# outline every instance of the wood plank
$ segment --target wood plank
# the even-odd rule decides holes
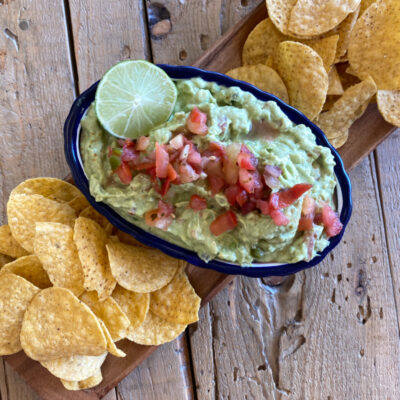
[[[274,287],[266,286],[263,279],[239,278],[212,301],[200,327],[191,329],[191,346],[194,356],[194,367],[198,398],[249,398],[284,399],[394,399],[398,397],[400,381],[398,330],[390,272],[375,177],[370,173],[374,170],[373,159],[369,157],[351,173],[354,189],[354,201],[357,206],[342,243],[324,263],[319,266],[290,277],[280,286]],[[212,355],[202,351],[211,345]],[[214,361],[214,370],[208,366]]]
[[[18,183],[27,178],[37,176],[51,176],[64,177],[68,169],[64,158],[62,126],[74,96],[74,87],[64,20],[63,0],[54,1],[50,11],[48,2],[41,0],[34,1],[18,0],[0,3],[0,90],[2,94],[0,98],[0,191],[1,195],[0,206],[0,224],[5,222],[5,208],[9,193]],[[9,366],[0,369],[1,394],[2,400],[38,399],[38,397]]]
[[[149,17],[149,21],[153,59],[157,63],[166,63],[180,65],[189,65],[193,63],[230,27],[241,19],[263,1],[257,0],[233,0],[229,1],[221,0],[210,1],[198,0],[185,1],[163,0],[152,3],[147,3],[147,13]],[[160,32],[157,28],[161,25],[162,21],[167,22],[166,29]]]
[[[122,60],[132,58],[149,59],[149,48],[147,40],[147,30],[144,15],[145,11],[143,1],[133,1],[123,0],[119,1],[93,0],[84,1],[80,0],[69,0],[69,5],[71,20],[73,44],[80,92],[84,90],[100,78],[115,63]]]

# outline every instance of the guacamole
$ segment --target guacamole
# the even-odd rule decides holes
[[[338,219],[334,210],[333,199],[336,182],[333,169],[335,165],[333,156],[328,148],[317,145],[314,135],[307,126],[293,124],[274,101],[264,102],[237,87],[226,87],[196,78],[176,81],[178,96],[174,111],[167,122],[155,128],[136,141],[118,139],[105,131],[98,122],[92,105],[82,123],[80,147],[85,171],[89,181],[91,193],[97,201],[106,203],[128,221],[170,242],[194,251],[205,261],[217,258],[244,265],[256,262],[294,262],[311,259],[328,245],[328,238],[340,232]],[[337,224],[332,230],[332,221]]]

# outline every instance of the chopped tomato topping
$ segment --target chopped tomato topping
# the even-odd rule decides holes
[[[121,162],[121,163],[115,172],[116,172],[118,176],[122,183],[127,185],[128,184],[132,181],[132,173],[129,167],[126,162]]]
[[[199,211],[207,208],[207,204],[206,199],[198,195],[192,195],[190,199],[189,207],[196,211]]]
[[[163,181],[165,182],[163,182],[159,193],[160,193],[163,198],[167,193],[170,187],[171,182],[172,181],[168,178]]]
[[[280,209],[288,207],[292,204],[306,192],[311,189],[312,185],[310,184],[296,184],[291,188],[282,190],[271,195],[271,200],[273,196],[272,203],[270,199],[270,202],[272,207],[276,209]]]
[[[316,205],[315,204],[315,200],[311,197],[307,195],[304,198],[302,208],[302,214],[305,215],[311,215],[314,217]]]
[[[312,219],[307,216],[302,215],[299,220],[298,229],[298,231],[303,231],[312,230],[313,228],[313,219]]]
[[[276,226],[283,226],[288,224],[289,223],[289,219],[283,214],[281,210],[272,210],[270,213],[270,215]]]
[[[207,114],[202,112],[195,106],[189,115],[187,122],[187,127],[188,129],[191,133],[203,136],[207,134],[208,132],[208,128],[206,123],[207,121]]]
[[[168,153],[163,146],[156,142],[156,174],[158,178],[166,178],[168,173],[169,156]]]
[[[248,149],[246,145],[242,144],[240,152],[237,159],[239,167],[247,170],[252,171],[256,170],[257,162],[257,160],[253,153]]]
[[[302,231],[311,230],[313,229],[313,224],[315,213],[315,208],[316,208],[314,199],[309,196],[306,195],[304,198],[302,208],[302,214],[300,218],[298,227],[298,231]]]
[[[210,228],[211,231],[213,235],[218,236],[224,233],[233,229],[237,226],[237,218],[234,212],[230,210],[227,211],[227,212],[219,216],[211,223]]]
[[[187,183],[192,182],[198,179],[199,179],[200,175],[196,173],[192,166],[187,163],[183,163],[179,165],[179,167],[178,172],[180,177],[181,183]]]
[[[236,201],[239,205],[241,207],[247,202],[248,198],[248,196],[245,190],[241,190],[240,193],[238,193],[236,197]]]
[[[226,154],[226,150],[224,146],[220,143],[216,142],[210,142],[209,145],[209,151],[210,151],[216,155],[217,155],[222,158],[224,158]]]
[[[224,193],[227,198],[228,201],[231,206],[234,206],[237,200],[237,196],[241,193],[242,190],[240,186],[236,184],[237,185],[232,185],[225,189]]]
[[[226,148],[226,156],[223,161],[223,171],[226,183],[230,185],[234,185],[238,182],[239,168],[237,163],[238,155],[239,155],[241,146],[237,143],[233,143]]]
[[[167,170],[167,177],[171,182],[176,180],[176,179],[178,175],[177,173],[171,164],[169,162]]]
[[[259,170],[249,171],[243,168],[239,168],[239,181],[242,187],[249,193],[254,193],[256,189],[262,188],[262,183],[260,173],[257,171]]]
[[[273,189],[279,186],[279,179],[278,179],[282,172],[282,170],[278,167],[271,165],[266,165],[264,168],[263,175],[264,181],[267,186],[272,189]]]
[[[224,179],[219,176],[208,176],[208,181],[210,186],[211,192],[211,193],[213,196],[220,192],[224,186],[225,184]]]
[[[173,205],[165,202],[159,199],[158,206],[159,217],[167,217],[173,214],[174,209]]]
[[[222,165],[221,158],[216,156],[212,156],[208,157],[203,157],[202,160],[202,165],[204,170],[208,176],[218,176],[222,178],[223,176]]]
[[[124,146],[123,149],[121,157],[121,160],[126,163],[129,162],[135,161],[139,156],[134,147],[129,146]]]
[[[256,205],[259,210],[260,210],[263,215],[269,215],[270,211],[270,209],[269,202],[264,200],[257,200]]]
[[[197,173],[200,173],[202,170],[202,158],[200,153],[196,150],[195,146],[192,146],[187,157],[187,162],[194,168]]]
[[[146,150],[150,142],[150,138],[145,136],[140,136],[137,141],[137,144],[136,148],[138,151],[142,151]]]
[[[174,137],[174,138],[170,140],[169,144],[172,148],[176,150],[180,150],[183,147],[184,143],[184,137],[182,134],[178,134],[178,135]]]
[[[241,211],[242,215],[245,215],[256,209],[256,202],[252,200],[248,200],[241,208]]]
[[[325,204],[322,209],[322,222],[325,228],[325,231],[328,237],[332,237],[338,235],[341,231],[343,227],[338,215],[329,205]]]
[[[150,162],[145,162],[137,164],[135,167],[136,170],[144,170],[155,169],[156,163],[153,161],[148,161]]]

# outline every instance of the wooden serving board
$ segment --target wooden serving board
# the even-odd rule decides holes
[[[92,389],[78,392],[68,391],[63,387],[58,379],[53,376],[37,362],[30,359],[22,352],[4,358],[44,400],[77,400],[100,399],[105,395],[155,350],[156,346],[144,346],[125,340],[117,344],[128,355],[124,358],[119,358],[109,355],[102,368],[103,380],[101,384]],[[255,25],[267,16],[265,5],[262,4],[230,30],[207,51],[194,65],[201,68],[214,71],[223,72],[240,65],[242,48],[246,38]],[[375,104],[370,104],[365,114],[351,128],[349,140],[339,151],[342,157],[347,170],[351,169],[355,166],[379,144],[395,130],[393,126],[384,121],[380,115]],[[230,282],[234,279],[234,276],[225,275],[211,270],[199,268],[189,265],[187,271],[190,280],[197,293],[202,299],[202,305],[206,304],[211,299]]]

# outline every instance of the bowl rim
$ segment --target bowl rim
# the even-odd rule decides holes
[[[309,127],[316,137],[317,144],[330,148],[336,163],[334,171],[343,196],[343,205],[340,216],[343,228],[340,234],[329,239],[329,245],[311,260],[280,264],[270,263],[255,263],[250,266],[243,266],[219,259],[215,259],[205,262],[194,252],[169,242],[140,228],[126,220],[104,202],[96,202],[90,193],[88,182],[80,161],[80,152],[76,142],[79,134],[80,121],[94,99],[98,81],[92,85],[74,100],[64,126],[64,150],[66,159],[76,185],[85,196],[93,207],[119,229],[131,235],[136,239],[146,245],[156,248],[173,257],[183,259],[192,264],[203,268],[215,270],[222,273],[234,275],[243,275],[251,277],[284,276],[312,267],[322,262],[329,252],[333,250],[341,240],[351,216],[352,211],[351,182],[338,153],[329,142],[323,132],[304,115],[272,94],[265,92],[246,82],[231,78],[221,73],[203,70],[197,67],[156,64],[161,68],[173,79],[187,79],[198,77],[225,86],[235,86],[254,95],[258,99],[264,101],[275,101],[288,118],[296,124],[303,124]]]

